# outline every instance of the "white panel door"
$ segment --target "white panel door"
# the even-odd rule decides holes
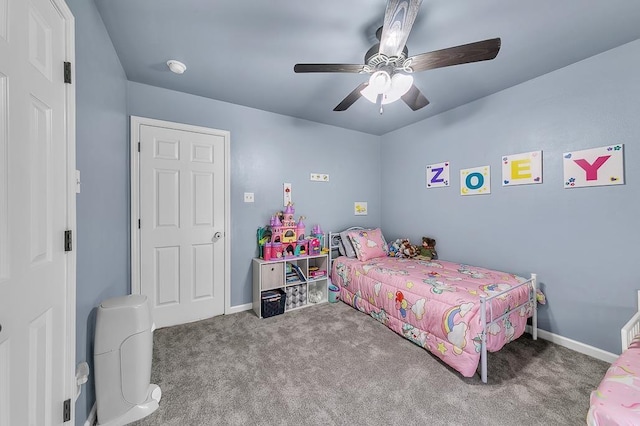
[[[70,255],[64,252],[64,233],[69,224],[70,206],[75,206],[68,193],[69,147],[67,90],[64,80],[63,64],[67,57],[68,35],[68,8],[63,13],[52,0],[0,0],[0,426],[29,425],[63,425],[63,402],[69,395],[72,368],[69,364],[70,335],[69,318],[74,318],[67,301],[73,274],[68,269]]]
[[[225,155],[226,131],[219,134],[202,133],[141,124],[139,130],[140,142],[139,165],[140,255],[140,283],[141,293],[147,295],[152,307],[154,322],[159,327],[174,325],[204,319],[224,313],[225,247],[224,241],[225,219]]]

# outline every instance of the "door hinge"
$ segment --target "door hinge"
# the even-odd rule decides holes
[[[138,223],[138,228],[141,229],[141,221],[139,218]]]
[[[142,143],[138,142],[138,152],[141,152],[141,144]]]
[[[72,232],[71,230],[67,230],[65,231],[64,242],[64,246],[65,252],[73,251],[72,250]]]
[[[68,399],[63,402],[63,422],[67,422],[71,420],[71,399]]]
[[[64,82],[68,84],[71,84],[72,82],[71,69],[71,63],[69,62],[64,62]]]

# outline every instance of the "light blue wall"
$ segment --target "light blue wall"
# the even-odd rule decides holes
[[[291,182],[296,216],[305,215],[308,228],[317,223],[326,231],[339,229],[356,224],[366,226],[380,226],[380,137],[302,120],[192,95],[136,83],[128,82],[128,113],[132,115],[202,126],[230,131],[231,170],[230,187],[231,209],[231,307],[252,302],[251,260],[256,254],[256,229],[267,224],[272,214],[283,209],[283,182]],[[369,216],[353,216],[353,201],[368,201]],[[310,182],[310,172],[329,173],[330,183]],[[255,204],[243,203],[243,192],[255,192]]]
[[[128,145],[126,107],[126,77],[93,1],[83,0],[66,0],[76,21],[76,57],[74,83],[76,87],[76,141],[77,167],[81,172],[81,193],[77,195],[77,243],[75,248],[77,256],[76,362],[88,361],[91,367],[91,374],[76,405],[76,425],[83,425],[95,400],[93,376],[93,340],[95,321],[95,307],[106,298],[128,294],[130,288],[129,229]]]
[[[550,301],[540,314],[543,329],[613,352],[619,351],[619,328],[635,309],[634,295],[639,282],[631,273],[639,232],[632,219],[639,216],[638,173],[630,164],[638,155],[640,83],[632,71],[640,66],[640,42],[636,42],[393,133],[382,138],[135,83],[128,83],[93,1],[67,0],[76,20],[77,168],[82,172],[82,193],[77,196],[77,362],[92,361],[95,308],[103,299],[130,293],[128,114],[228,130],[231,134],[231,306],[251,303],[250,259],[255,255],[255,228],[266,224],[271,214],[282,208],[282,182],[292,182],[297,214],[305,215],[309,226],[319,222],[326,231],[353,225],[382,226],[387,237],[432,235],[437,238],[440,257],[523,273],[537,272]],[[626,143],[626,186],[562,190],[562,152],[599,146],[609,143]],[[544,184],[506,188],[499,187],[499,156],[536,149],[544,150]],[[494,168],[492,195],[460,198],[458,169],[487,164]],[[445,160],[452,161],[452,188],[424,190],[424,165]],[[76,425],[82,425],[95,399],[92,375],[76,406]],[[353,217],[353,201],[368,201],[370,216]],[[330,173],[329,184],[309,182],[309,172]],[[242,202],[243,192],[255,192],[257,202],[248,205]]]
[[[406,236],[418,241],[422,235],[435,237],[440,258],[499,269],[525,275],[536,272],[548,298],[548,305],[541,308],[539,325],[543,329],[613,353],[620,352],[620,328],[636,309],[636,291],[640,286],[640,279],[636,270],[640,235],[640,169],[636,166],[640,155],[640,80],[637,73],[640,66],[640,41],[636,41],[552,73],[383,136],[381,148],[384,174],[394,179],[382,179],[383,227],[388,238]],[[562,156],[564,152],[625,143],[626,185],[563,190]],[[543,150],[543,184],[512,187],[501,187],[501,155]],[[491,195],[460,197],[459,169],[491,165]],[[451,161],[451,187],[426,190],[424,166],[443,161]]]

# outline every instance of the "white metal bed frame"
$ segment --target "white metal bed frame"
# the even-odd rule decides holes
[[[633,340],[640,336],[640,290],[638,290],[637,295],[638,298],[637,303],[637,311],[621,329],[621,349],[623,354],[628,349]],[[594,406],[590,406],[587,416],[587,426],[597,426],[597,423],[594,417],[593,410],[594,412]]]
[[[638,300],[638,312],[622,327],[621,332],[621,337],[622,351],[625,351],[630,345],[634,339],[640,335],[640,289],[637,294]]]
[[[531,272],[531,278],[509,289],[488,297],[484,296],[480,296],[480,308],[481,322],[484,326],[481,335],[481,346],[480,375],[483,383],[487,383],[488,380],[487,375],[487,336],[489,328],[494,324],[508,316],[515,311],[528,305],[532,306],[532,319],[531,332],[533,340],[537,340],[537,299],[536,295],[537,285],[537,274]],[[526,302],[521,303],[498,317],[494,317],[491,301],[519,288],[523,286],[530,286],[529,297]],[[329,257],[329,275],[331,275],[332,269],[332,263],[334,252],[339,249],[339,245],[341,237],[339,232],[330,232],[328,241]],[[634,328],[635,331],[634,338],[640,329],[640,312],[633,317],[637,318]],[[351,227],[340,232],[366,229],[362,227]],[[638,303],[640,308],[640,290],[638,296]]]

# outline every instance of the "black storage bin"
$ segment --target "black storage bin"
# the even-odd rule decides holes
[[[279,290],[275,290],[263,291],[261,294],[261,307],[262,317],[265,318],[270,317],[284,313],[285,307],[286,298],[286,294],[282,290],[278,289]]]

